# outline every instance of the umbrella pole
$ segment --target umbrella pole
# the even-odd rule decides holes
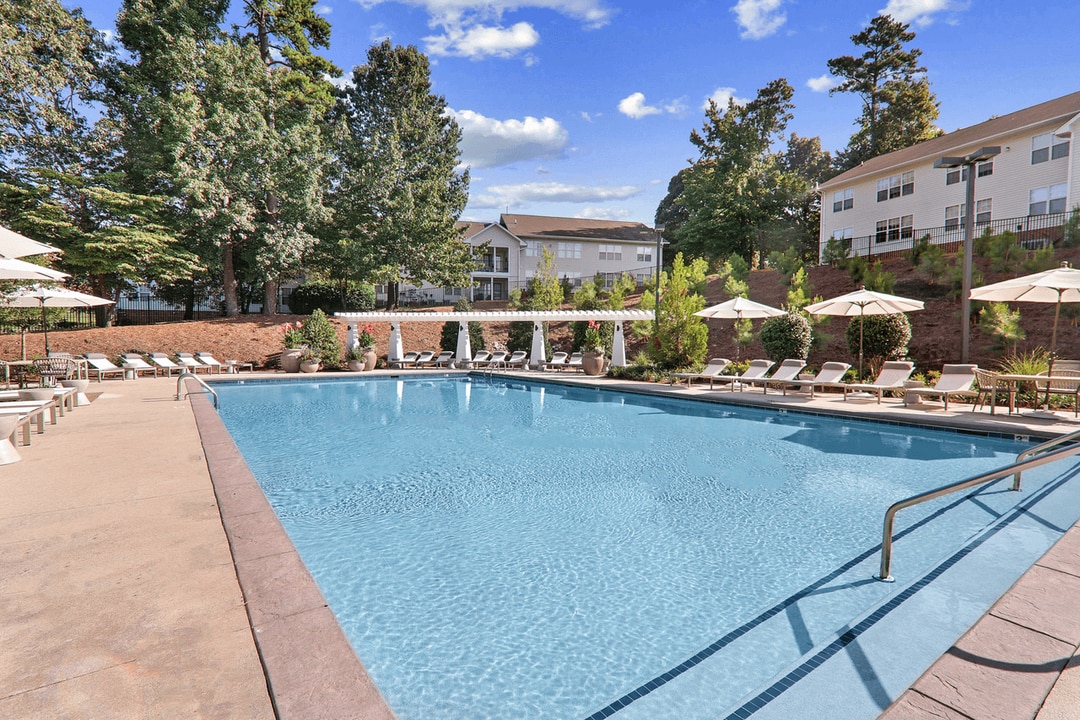
[[[863,306],[860,306],[860,336],[859,359],[859,383],[863,382]]]
[[[1055,309],[1055,313],[1052,333],[1051,350],[1049,356],[1049,364],[1047,374],[1052,376],[1053,367],[1056,354],[1056,337],[1058,321],[1061,304],[1061,291],[1059,290],[1058,300]],[[1044,405],[1048,410],[1049,408],[1050,383],[1048,380],[1044,401]]]
[[[42,300],[41,307],[42,320],[44,333],[45,354],[47,358],[49,354],[48,328],[44,300]]]

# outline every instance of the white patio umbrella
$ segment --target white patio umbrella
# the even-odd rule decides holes
[[[41,308],[46,354],[50,351],[49,347],[46,317],[46,309],[60,307],[90,307],[110,304],[114,301],[64,288],[56,287],[35,286],[27,289],[18,291],[0,299],[0,306],[23,308]]]
[[[5,227],[0,226],[0,257],[7,258],[18,258],[31,255],[62,252],[59,248],[35,241]]]
[[[68,278],[68,274],[21,260],[10,258],[0,257],[0,280],[14,280],[59,281]]]
[[[885,315],[911,312],[924,309],[924,303],[921,301],[868,290],[864,287],[859,290],[828,300],[806,306],[804,309],[811,314],[836,316],[859,317],[860,323],[859,376],[862,377],[863,357],[863,316],[868,315]]]
[[[708,307],[693,314],[708,318],[733,319],[737,322],[743,319],[755,319],[779,316],[787,314],[786,311],[762,304],[743,297],[737,297],[716,305]]]
[[[1071,268],[1067,262],[1063,262],[1059,267],[1045,271],[972,289],[969,296],[973,300],[1000,302],[1020,302],[1055,303],[1055,310],[1051,342],[1048,374],[1052,374],[1056,348],[1057,328],[1061,304],[1080,302],[1080,269]],[[1049,383],[1047,389],[1047,400],[1049,396]]]

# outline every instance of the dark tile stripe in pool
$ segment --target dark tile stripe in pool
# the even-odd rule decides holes
[[[1004,519],[999,518],[983,533],[837,638],[724,718],[724,720],[745,720],[838,652],[879,621],[1009,524],[1070,479],[1079,474],[1080,470],[1073,470],[1045,486],[1007,514]],[[880,551],[880,544],[861,553],[840,567],[743,624],[682,663],[626,694],[602,709],[588,716],[585,720],[602,720],[673,680],[771,618]],[[901,538],[992,487],[996,481],[961,497],[894,535],[895,540]]]

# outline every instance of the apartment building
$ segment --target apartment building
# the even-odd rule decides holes
[[[905,250],[926,234],[937,244],[961,243],[963,236],[967,168],[934,168],[935,161],[944,157],[962,157],[986,147],[1000,147],[1000,153],[976,165],[975,232],[1012,230],[1031,247],[1047,244],[1060,236],[1062,226],[1080,202],[1080,160],[1070,144],[1075,130],[1080,129],[1080,91],[974,125],[870,160],[818,186],[822,201],[819,253],[823,252],[830,238],[839,240],[855,255],[867,256]]]
[[[524,288],[534,276],[546,246],[553,257],[556,276],[575,285],[601,274],[609,287],[621,274],[629,274],[640,284],[653,275],[657,264],[657,231],[643,224],[634,222],[512,214],[502,214],[496,223],[462,222],[458,225],[463,231],[465,241],[476,248],[486,247],[477,257],[478,265],[472,276],[474,283],[470,288],[444,288],[404,285],[400,293],[403,303],[451,303],[464,296],[471,300],[506,300],[513,288]],[[379,301],[385,300],[385,287],[376,287]]]

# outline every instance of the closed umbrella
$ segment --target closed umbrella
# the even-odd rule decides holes
[[[1048,374],[1052,374],[1056,348],[1057,328],[1061,304],[1080,302],[1080,269],[1071,268],[1066,261],[1057,268],[972,289],[969,296],[973,300],[1000,302],[1020,302],[1055,303],[1055,308]],[[1047,383],[1047,401],[1050,393],[1049,383]]]
[[[716,305],[708,307],[693,314],[708,318],[735,319],[737,322],[743,319],[755,319],[779,316],[787,314],[786,311],[756,302],[743,297],[737,297]]]
[[[807,312],[817,315],[860,317],[860,345],[858,361],[860,379],[862,375],[863,359],[863,316],[868,315],[885,315],[911,312],[924,309],[924,303],[921,301],[868,290],[864,287],[859,290],[828,300],[809,305],[804,308]]]
[[[50,351],[47,331],[46,308],[65,307],[90,307],[110,304],[114,301],[64,288],[56,287],[35,286],[35,287],[15,292],[0,299],[0,306],[26,308],[41,308],[46,354]]]
[[[0,257],[7,258],[20,258],[26,256],[39,254],[58,253],[60,249],[28,238],[0,225]]]

